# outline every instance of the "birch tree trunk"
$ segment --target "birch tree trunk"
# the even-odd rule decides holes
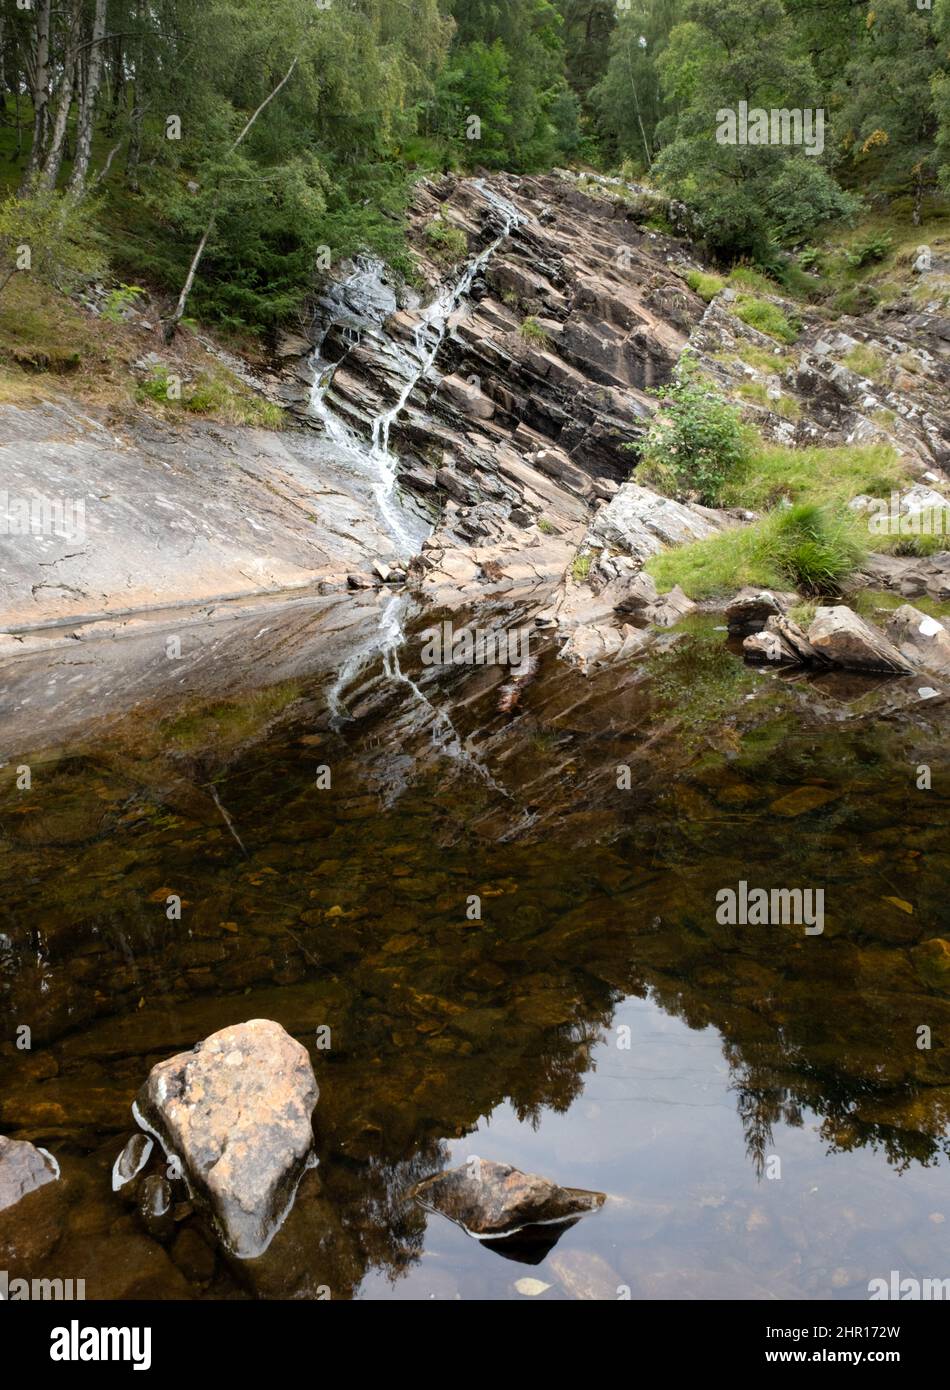
[[[106,0],[96,0],[94,18],[84,86],[77,125],[75,158],[67,190],[74,196],[81,197],[84,190],[90,162],[95,109],[101,77],[103,57],[103,43],[106,21]]]
[[[74,50],[67,55],[60,88],[58,104],[46,158],[38,178],[39,185],[44,188],[51,189],[55,186],[62,161],[67,124],[72,98],[76,61]]]
[[[36,24],[32,66],[32,93],[34,113],[33,141],[29,158],[25,169],[21,188],[26,189],[40,168],[45,144],[50,75],[50,25],[52,0],[38,0],[36,14]]]

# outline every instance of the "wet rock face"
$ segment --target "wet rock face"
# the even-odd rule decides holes
[[[281,1222],[312,1151],[311,1116],[319,1094],[307,1051],[273,1021],[253,1020],[214,1033],[190,1052],[179,1054],[154,1066],[136,1102],[141,1120],[158,1134],[169,1153],[177,1155],[195,1195],[207,1203],[230,1250],[242,1258],[251,1258],[265,1250]]]
[[[413,1194],[421,1204],[446,1216],[474,1235],[484,1238],[499,1238],[541,1223],[567,1222],[600,1208],[605,1200],[604,1193],[561,1187],[540,1175],[524,1173],[510,1165],[486,1160],[477,1160],[463,1166],[425,1179],[413,1189]]]
[[[13,1206],[29,1193],[57,1179],[60,1174],[54,1161],[44,1152],[25,1141],[16,1141],[0,1136],[0,1211]]]

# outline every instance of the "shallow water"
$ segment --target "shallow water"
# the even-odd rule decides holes
[[[947,930],[948,800],[939,773],[947,704],[910,701],[906,681],[793,682],[745,669],[711,619],[698,620],[638,664],[586,680],[545,653],[514,714],[497,713],[502,668],[422,669],[412,633],[400,657],[402,681],[371,660],[340,695],[352,720],[331,728],[325,675],[218,702],[144,708],[102,737],[31,755],[32,790],[15,789],[12,762],[2,772],[0,1132],[33,1140],[57,1154],[64,1179],[0,1215],[0,1250],[11,1272],[86,1279],[86,1297],[338,1297],[865,1298],[872,1277],[946,1277],[950,1097],[950,1005],[916,948]],[[261,1261],[232,1262],[184,1206],[172,1241],[159,1243],[109,1189],[109,1168],[132,1127],[128,1107],[152,1064],[218,1028],[253,1017],[275,1018],[310,1048],[321,1092],[315,1118],[320,1168],[303,1180],[293,1212]],[[408,1198],[413,1181],[476,1154],[610,1194],[604,1209],[569,1228],[538,1265],[518,1264]],[[715,892],[742,879],[755,886],[824,888],[825,929],[717,923]],[[182,897],[182,921],[165,918],[168,894]],[[933,789],[917,789],[919,765],[933,765]],[[29,1053],[11,1041],[24,1023],[33,1031]],[[332,788],[316,789],[317,768],[331,767]],[[481,898],[481,920],[466,918],[469,895]],[[619,766],[631,768],[630,790],[617,787]],[[319,1027],[331,1028],[331,1048],[316,1047]]]

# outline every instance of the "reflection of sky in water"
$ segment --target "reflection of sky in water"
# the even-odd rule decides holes
[[[465,1139],[449,1141],[450,1167],[474,1155],[512,1164],[568,1185],[605,1190],[611,1198],[600,1213],[578,1221],[536,1267],[501,1258],[443,1218],[429,1215],[423,1257],[394,1285],[374,1270],[360,1290],[363,1298],[518,1298],[515,1282],[527,1278],[551,1285],[542,1296],[616,1298],[618,1286],[629,1286],[632,1298],[818,1298],[867,1299],[867,1281],[898,1268],[904,1277],[944,1277],[950,1274],[946,1224],[950,1214],[950,1177],[946,1161],[931,1169],[915,1164],[902,1174],[868,1148],[830,1155],[808,1110],[801,1129],[779,1122],[766,1153],[781,1158],[781,1179],[758,1179],[747,1153],[718,1033],[712,1026],[698,1033],[644,999],[628,998],[617,1009],[609,1040],[596,1048],[583,1092],[563,1115],[545,1110],[536,1130],[504,1104]],[[616,1047],[618,1025],[631,1027],[631,1050]]]

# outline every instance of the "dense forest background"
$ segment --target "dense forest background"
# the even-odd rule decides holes
[[[27,223],[37,246],[65,236],[79,269],[101,254],[124,276],[177,294],[202,237],[206,247],[188,311],[255,334],[275,327],[296,307],[327,247],[333,260],[370,245],[409,275],[402,215],[412,181],[421,172],[480,168],[535,171],[566,164],[641,178],[696,208],[711,252],[726,261],[745,257],[766,266],[785,247],[804,249],[820,227],[876,206],[913,225],[950,190],[950,0],[820,0],[55,0],[4,0],[0,28],[0,245],[9,262]],[[824,149],[818,156],[793,145],[717,144],[716,111],[751,106],[825,111]],[[61,273],[71,257],[49,251]]]

